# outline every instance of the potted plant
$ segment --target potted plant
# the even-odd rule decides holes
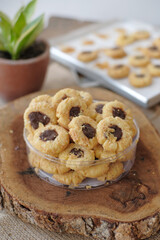
[[[32,21],[31,22],[31,18],[34,12],[37,0],[32,0],[27,6],[21,7],[14,18],[12,22],[7,15],[1,12],[0,13],[0,96],[8,100],[14,99],[21,96],[40,89],[42,85],[46,72],[49,59],[49,46],[45,41],[41,40],[36,40],[37,36],[39,35],[43,28],[44,16],[43,14]]]

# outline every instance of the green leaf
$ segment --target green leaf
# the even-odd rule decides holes
[[[4,13],[1,11],[0,12],[0,18],[4,21],[5,20],[7,22],[9,22],[7,23],[11,25],[11,21],[9,17]]]
[[[10,44],[11,38],[12,25],[10,20],[7,15],[3,14],[5,13],[0,12],[0,31],[1,41],[6,50],[10,52],[11,48]]]
[[[19,17],[19,16],[24,9],[24,6],[20,7],[20,8],[15,15],[13,20],[13,24],[14,26],[16,22]]]
[[[36,6],[37,0],[32,0],[32,1],[28,3],[26,7],[24,8],[23,12],[25,16],[27,23],[29,22],[35,10]]]
[[[0,39],[0,48],[1,52],[3,50],[5,50],[5,48],[2,42],[1,41]]]
[[[19,37],[22,31],[25,27],[27,23],[26,24],[26,19],[24,15],[23,10],[19,15],[19,16],[16,21],[13,27],[13,31],[18,39],[18,37]]]
[[[36,38],[42,30],[43,29],[44,15],[41,15],[29,24],[24,28],[21,35],[15,45],[13,51],[13,59],[17,59],[19,56],[20,52],[26,48],[34,42]]]

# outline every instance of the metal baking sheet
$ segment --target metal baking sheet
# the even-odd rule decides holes
[[[94,80],[100,85],[108,88],[124,96],[140,105],[144,107],[150,107],[159,102],[160,102],[160,77],[154,78],[153,83],[149,86],[142,88],[136,88],[131,86],[127,78],[117,80],[110,78],[107,74],[107,70],[102,70],[95,67],[96,63],[99,62],[106,61],[110,64],[128,64],[128,57],[126,56],[125,58],[116,60],[108,57],[102,53],[97,59],[93,61],[88,63],[84,63],[77,60],[77,56],[79,52],[89,50],[89,51],[111,47],[115,47],[115,41],[118,36],[117,28],[124,28],[128,33],[132,33],[139,30],[146,30],[150,32],[151,38],[142,41],[137,41],[134,43],[125,47],[124,48],[128,55],[133,55],[137,53],[137,48],[141,46],[150,46],[155,38],[160,37],[160,31],[157,27],[147,24],[141,22],[133,21],[124,21],[118,22],[117,21],[110,23],[106,23],[94,24],[80,29],[60,38],[51,39],[50,42],[51,46],[50,51],[51,58],[78,72],[82,74],[91,81]],[[65,46],[70,46],[76,49],[72,54],[66,54],[60,50]],[[86,40],[93,40],[95,44],[89,45],[83,45],[82,42]],[[107,39],[102,39],[97,37],[97,33],[109,35]],[[160,64],[160,59],[152,59],[152,63]],[[131,67],[131,71],[138,71],[137,68]]]

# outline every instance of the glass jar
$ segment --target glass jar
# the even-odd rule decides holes
[[[85,178],[81,183],[77,184],[72,184],[68,185],[56,180],[54,177],[54,174],[50,173],[50,171],[46,171],[46,169],[53,168],[61,167],[62,168],[66,166],[64,160],[59,159],[43,153],[33,147],[27,138],[27,131],[25,128],[23,133],[26,144],[28,159],[30,165],[34,170],[37,175],[42,179],[53,185],[61,187],[78,189],[82,190],[83,189],[87,189],[87,190],[109,185],[120,180],[129,172],[133,165],[135,160],[136,154],[136,149],[140,134],[138,126],[134,120],[134,122],[136,129],[136,134],[134,137],[131,145],[123,151],[104,159],[100,159],[96,160],[91,164],[86,163],[88,162],[79,163],[83,169],[87,169],[91,167],[96,170],[97,168],[102,169],[106,164],[113,167],[112,179],[107,179],[107,175],[101,174],[103,175],[96,178]],[[115,163],[122,163],[118,165],[121,166],[121,171],[116,169],[114,170]],[[70,173],[74,172],[72,169]],[[67,166],[68,168],[68,163]]]

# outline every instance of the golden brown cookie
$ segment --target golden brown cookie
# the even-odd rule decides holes
[[[93,99],[91,95],[91,94],[85,91],[78,91],[80,95],[85,102],[88,107],[93,101]]]
[[[124,150],[132,144],[132,134],[129,126],[127,122],[118,117],[106,117],[98,123],[97,128],[97,138],[100,145],[101,143],[105,151],[109,151],[117,153],[118,152],[120,152]]]
[[[149,72],[151,75],[151,76],[155,77],[159,77],[160,75],[160,64],[150,64],[148,67]]]
[[[152,45],[154,46],[151,46],[147,48],[140,48],[139,50],[143,52],[144,54],[150,58],[160,58],[160,49],[156,46]]]
[[[151,85],[152,83],[152,79],[150,74],[146,72],[147,73],[143,72],[145,73],[131,73],[129,76],[129,81],[132,86],[139,88]]]
[[[72,47],[70,46],[65,46],[64,48],[63,46],[61,50],[66,53],[72,53],[76,50]]]
[[[100,69],[107,69],[109,66],[108,62],[104,61],[105,62],[99,62],[95,64],[97,65],[94,65]]]
[[[66,89],[62,89],[55,94],[52,98],[52,105],[56,106],[54,105],[58,106],[59,103],[67,98],[74,97],[80,97],[80,95],[78,91],[74,89],[68,88],[64,88]]]
[[[141,31],[137,31],[132,35],[134,36],[136,40],[141,40],[148,39],[150,37],[150,33],[148,31],[142,30]]]
[[[46,126],[44,128],[42,124],[35,132],[33,136],[28,138],[29,142],[38,150],[45,154],[51,155],[52,156],[57,157],[59,153],[63,151],[69,144],[69,135],[67,131],[63,128],[61,126],[49,124]]]
[[[39,169],[40,169],[50,174],[63,174],[69,171],[70,169],[65,166],[65,164],[62,164],[60,161],[58,164],[58,159],[56,159],[57,163],[47,159],[47,158],[39,156],[36,152],[36,155],[34,152],[30,152],[29,155],[29,159],[28,159],[31,166],[36,168]]]
[[[107,39],[108,37],[108,35],[107,34],[97,33],[96,32],[96,36],[102,39]]]
[[[94,162],[95,158],[94,151],[92,150],[87,149],[77,144],[71,143],[64,151],[59,154],[59,159],[65,160],[66,165],[69,169],[70,168],[74,170],[77,170],[85,168],[85,167],[90,165]]]
[[[123,28],[116,28],[115,31],[121,34],[125,34],[126,32],[127,31]]]
[[[117,79],[121,79],[127,77],[128,77],[130,70],[128,66],[127,65],[119,64],[118,65],[110,66],[108,69],[108,75],[112,78]]]
[[[143,67],[147,66],[150,62],[150,61],[149,57],[148,57],[144,55],[138,55],[134,56],[131,56],[129,59],[129,63],[134,67]]]
[[[105,151],[102,146],[103,145],[97,145],[94,149],[95,154],[96,158],[100,160],[105,159],[106,163],[109,163],[117,161],[117,158],[115,153],[113,152]]]
[[[125,46],[131,44],[135,41],[135,37],[132,35],[121,34],[117,39],[116,44],[119,46]]]
[[[93,45],[94,43],[94,41],[92,40],[84,40],[83,43],[83,45]]]
[[[108,181],[116,180],[123,172],[124,171],[123,166],[123,164],[119,162],[115,163],[110,164],[109,169],[109,171],[107,172],[108,173],[98,178],[98,180],[103,181],[107,180]]]
[[[80,173],[72,170],[68,172],[63,174],[54,174],[53,177],[54,179],[63,184],[73,186],[78,186],[84,179],[85,177]]]
[[[55,124],[57,123],[55,107],[51,107],[53,106],[44,101],[42,102],[35,102],[35,100],[32,100],[32,101],[28,108],[25,110],[24,115],[24,125],[26,129],[27,129],[29,133],[34,133],[35,130],[39,128],[39,125],[40,123],[44,125],[45,126],[50,123]]]
[[[69,133],[74,142],[82,146],[88,148],[86,149],[91,149],[98,144],[97,143],[96,130],[97,124],[94,120],[87,116],[82,116],[82,115],[80,116],[72,119],[72,120],[69,125]]]
[[[156,38],[153,43],[153,45],[158,46],[156,47],[160,48],[160,38]]]
[[[30,107],[33,103],[33,105],[38,103],[42,103],[42,102],[46,103],[50,105],[54,108],[54,105],[52,103],[52,97],[50,95],[44,94],[45,95],[40,95],[32,99],[29,105]]]
[[[126,53],[122,47],[112,47],[114,48],[109,48],[104,50],[104,53],[108,56],[114,59],[117,59],[122,58],[126,56]]]
[[[103,108],[106,103],[107,102],[102,101],[98,101],[93,103],[88,107],[88,108],[86,112],[86,116],[87,115],[93,119],[98,122],[103,119]]]
[[[106,103],[104,107],[103,108],[103,118],[109,117],[111,116],[115,118],[116,117],[118,117],[122,119],[127,122],[130,127],[131,133],[132,131],[132,136],[135,136],[136,132],[135,125],[133,121],[133,117],[130,109],[129,109],[122,103],[116,100],[114,101],[113,101]]]
[[[97,178],[101,176],[102,176],[108,172],[109,168],[109,163],[98,163],[98,159],[97,161],[97,165],[94,165],[79,171],[83,176],[90,178]]]
[[[84,51],[80,53],[79,53],[77,57],[78,59],[79,60],[83,62],[89,62],[95,60],[98,56],[98,51]]]
[[[67,129],[68,129],[68,125],[72,119],[80,115],[84,114],[85,110],[86,112],[87,107],[86,103],[81,99],[83,98],[72,97],[64,100],[60,103],[59,104],[57,108],[56,115],[58,120],[57,120],[60,126],[62,126]]]

